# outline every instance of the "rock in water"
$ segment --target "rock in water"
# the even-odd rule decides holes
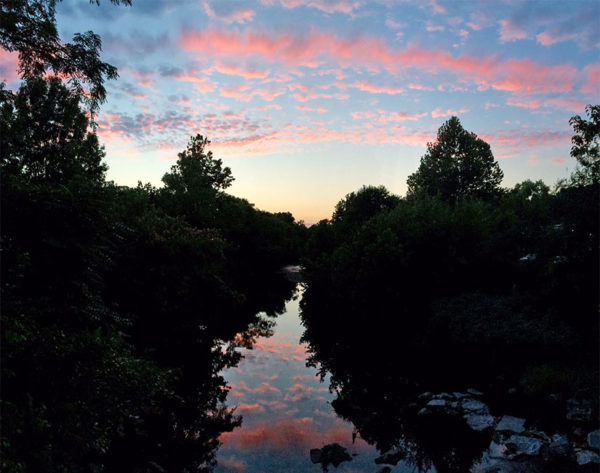
[[[589,464],[600,464],[600,456],[596,453],[590,450],[577,450],[576,453],[576,458],[578,465],[582,466]]]
[[[566,457],[570,452],[572,448],[567,435],[554,434],[548,447],[546,456],[550,459],[560,457]]]
[[[486,414],[482,415],[476,414],[465,414],[464,418],[471,429],[478,431],[483,431],[490,428],[493,428],[495,423],[495,419],[493,416]]]
[[[467,411],[477,414],[489,414],[489,409],[487,405],[480,401],[476,400],[470,400],[462,403],[462,408]]]
[[[427,403],[427,406],[432,407],[445,407],[447,403],[446,400],[440,399],[433,399]]]
[[[515,417],[507,415],[504,415],[496,427],[496,431],[508,431],[516,433],[521,433],[525,430],[524,426],[525,422],[525,419]]]
[[[506,445],[510,452],[516,455],[522,455],[533,456],[539,454],[543,444],[541,440],[536,438],[519,435],[513,435],[507,440]]]
[[[588,445],[592,448],[596,449],[600,449],[600,430],[595,430],[597,431],[593,431],[588,434],[587,439]]]

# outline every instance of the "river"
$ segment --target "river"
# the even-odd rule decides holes
[[[221,435],[222,446],[218,452],[216,473],[236,472],[285,473],[322,471],[320,465],[311,463],[309,453],[311,448],[319,448],[334,442],[344,446],[353,457],[351,462],[342,463],[337,469],[330,467],[330,471],[342,473],[375,472],[380,468],[373,463],[378,452],[359,438],[352,444],[353,425],[336,416],[329,402],[336,396],[328,391],[328,379],[321,383],[314,368],[306,366],[306,346],[299,342],[303,329],[299,316],[299,297],[287,303],[285,312],[277,318],[273,336],[266,338],[258,338],[252,349],[241,349],[244,357],[237,367],[229,369],[223,374],[231,388],[228,397],[228,405],[237,407],[237,413],[243,415],[243,425],[232,432]],[[394,468],[394,472],[413,471],[400,465]]]

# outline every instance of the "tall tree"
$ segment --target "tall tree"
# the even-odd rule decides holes
[[[214,224],[215,214],[222,191],[230,186],[234,179],[230,167],[223,167],[222,160],[214,158],[211,151],[206,151],[206,147],[211,143],[208,139],[199,134],[191,138],[186,149],[178,154],[178,159],[175,165],[171,167],[171,171],[163,176],[162,180],[165,185],[161,192],[163,204],[170,214],[185,216],[189,223],[200,227]]]
[[[427,144],[427,152],[421,159],[420,165],[417,171],[408,177],[407,181],[409,194],[424,192],[430,195],[439,195],[443,200],[452,201],[467,197],[489,198],[498,192],[503,174],[494,158],[489,144],[477,137],[476,133],[465,131],[457,117],[452,117],[439,128],[436,142]]]

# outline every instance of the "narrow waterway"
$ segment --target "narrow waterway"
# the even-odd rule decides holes
[[[321,472],[320,465],[311,463],[309,453],[311,448],[319,448],[334,442],[344,446],[353,457],[352,461],[341,464],[337,469],[330,467],[330,471],[343,473],[374,472],[379,469],[373,460],[378,455],[375,449],[358,438],[352,443],[353,425],[338,418],[329,403],[336,396],[328,391],[328,381],[320,382],[315,368],[306,367],[306,347],[299,343],[303,330],[299,317],[299,303],[300,293],[298,299],[286,303],[286,312],[277,318],[273,337],[258,339],[252,350],[242,349],[244,358],[237,367],[228,370],[223,374],[231,387],[228,397],[228,405],[237,407],[237,413],[243,414],[243,425],[232,432],[223,434],[220,439],[223,444],[219,451],[217,473],[233,472],[290,473]],[[412,471],[398,466],[393,471]]]

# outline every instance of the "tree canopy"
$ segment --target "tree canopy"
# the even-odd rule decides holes
[[[409,194],[424,192],[430,195],[439,195],[443,200],[452,201],[466,197],[488,198],[497,193],[503,177],[503,173],[494,158],[489,144],[477,137],[476,133],[465,131],[457,117],[452,117],[439,128],[436,142],[427,144],[427,152],[421,159],[420,165],[417,171],[408,177],[407,181]]]
[[[0,46],[9,51],[19,52],[19,67],[22,78],[40,77],[49,72],[61,77],[66,77],[71,88],[88,106],[93,113],[106,98],[106,91],[103,84],[105,79],[116,79],[118,76],[116,67],[100,60],[101,40],[99,36],[91,31],[75,34],[71,43],[62,41],[57,30],[55,13],[57,0],[7,0],[0,3]],[[115,4],[131,5],[131,0],[109,0]],[[92,0],[89,2],[99,5],[100,0]]]
[[[575,173],[574,178],[584,184],[598,183],[600,180],[600,105],[587,105],[585,110],[588,117],[587,120],[578,115],[572,117],[569,121],[575,133],[571,140],[573,145],[571,149],[571,156],[577,160],[579,166]]]

